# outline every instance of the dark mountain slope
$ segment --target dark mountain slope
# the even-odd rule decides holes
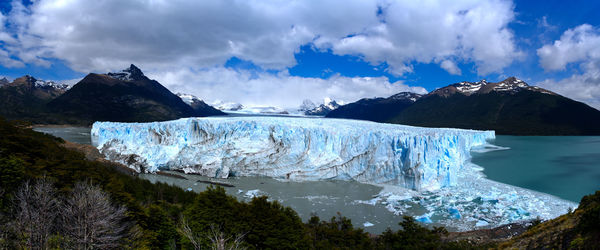
[[[600,111],[580,102],[575,101],[539,88],[526,86],[519,89],[514,89],[510,91],[490,91],[484,88],[471,94],[464,94],[460,92],[450,93],[444,89],[437,90],[420,99],[397,116],[389,120],[390,122],[410,125],[432,127],[447,127],[494,130],[499,134],[524,135],[600,135]]]
[[[528,135],[583,135],[600,134],[600,112],[582,103],[559,96],[551,96],[537,92],[523,91],[508,98],[503,94],[498,93],[478,94],[470,96],[456,95],[445,97],[434,95],[423,98],[404,110],[401,114],[390,120],[390,122],[410,125],[432,127],[448,127],[478,129],[489,129],[494,130],[499,134]]]
[[[149,80],[136,66],[132,65],[127,69],[119,73],[97,74],[89,74],[64,94],[53,100],[48,105],[49,109],[65,117],[74,118],[67,123],[91,123],[95,121],[143,122],[170,120],[185,117],[202,116],[223,114],[209,106],[195,110],[155,80]]]
[[[438,89],[424,96],[410,96],[411,93],[400,93],[388,98],[365,99],[345,105],[331,112],[326,117],[358,119],[428,127],[448,127],[487,130],[494,130],[499,134],[522,135],[600,135],[600,111],[580,102],[575,101],[539,87],[531,86],[513,76],[502,81],[493,83],[484,80],[477,82],[460,82]]]
[[[16,79],[10,83],[4,78],[0,80],[0,115],[12,119],[38,120],[46,116],[45,111],[45,105],[54,98],[64,93],[68,88],[68,86],[60,84],[38,80],[33,77],[27,75]]]
[[[331,118],[340,118],[355,119],[368,120],[378,122],[385,122],[401,113],[406,108],[413,104],[422,95],[408,92],[402,92],[387,98],[380,98],[362,99],[356,102],[341,106],[328,113],[326,117]]]

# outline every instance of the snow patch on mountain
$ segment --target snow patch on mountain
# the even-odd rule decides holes
[[[226,102],[219,100],[217,100],[213,102],[210,105],[222,111],[239,111],[243,109],[244,107],[242,104],[234,102]]]
[[[306,103],[306,101],[305,102],[303,102],[303,105],[298,109],[302,111],[303,110],[303,112],[305,115],[312,115],[312,116],[324,116],[326,115],[333,110],[337,109],[339,107],[343,105],[343,102],[339,103],[334,100],[328,97],[324,98],[323,104],[320,105],[319,106],[314,105],[314,103],[311,102],[311,103]],[[310,104],[312,103],[313,106],[315,106],[312,108],[311,109],[306,109],[311,106]],[[303,109],[305,109],[304,111]]]
[[[522,80],[515,77],[510,77],[500,82],[493,83],[483,80],[476,82],[462,82],[451,85],[437,90],[431,93],[436,93],[441,95],[445,95],[453,93],[453,88],[457,92],[466,95],[471,95],[477,93],[481,93],[485,94],[493,91],[503,93],[516,93],[523,90],[528,90],[542,93],[547,94],[556,95],[552,92],[535,86],[530,86]]]

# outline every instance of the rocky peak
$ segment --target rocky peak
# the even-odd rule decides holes
[[[9,82],[9,81],[6,77],[2,77],[4,78],[0,79],[0,87],[1,87],[8,84]]]
[[[120,72],[115,72],[117,73],[111,72],[107,73],[107,75],[113,78],[124,81],[132,81],[141,80],[145,78],[146,78],[142,71],[137,67],[133,64],[131,64],[129,68],[125,69],[124,69]]]
[[[402,92],[398,93],[389,97],[389,99],[400,100],[409,100],[413,102],[422,97],[422,96],[423,95],[410,92]]]
[[[316,106],[311,100],[307,99],[304,99],[298,110],[304,112],[304,111],[308,111],[313,109],[317,107]]]
[[[462,82],[453,84],[436,90],[431,93],[442,96],[446,96],[446,97],[455,93],[460,93],[465,95],[480,94],[484,94],[494,92],[513,94],[523,90],[526,90],[538,92],[546,94],[554,94],[553,92],[537,87],[530,86],[524,81],[513,76],[499,82],[487,82],[486,80],[482,80],[477,82]]]

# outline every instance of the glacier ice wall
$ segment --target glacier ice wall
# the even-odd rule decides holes
[[[335,119],[267,117],[217,117],[213,118],[186,118],[167,122],[135,123],[97,122],[93,124],[92,137],[95,145],[109,160],[118,161],[140,172],[154,172],[160,169],[180,170],[212,177],[226,178],[230,176],[263,176],[293,180],[352,179],[360,182],[395,185],[416,190],[432,190],[454,185],[463,165],[470,159],[469,149],[486,144],[486,140],[494,138],[494,131],[483,131],[437,128],[425,128],[351,120]]]

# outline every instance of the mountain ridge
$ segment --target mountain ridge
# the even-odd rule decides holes
[[[132,63],[128,68],[116,73],[111,72],[104,74],[90,73],[72,87],[51,81],[38,80],[29,75],[17,78],[12,83],[5,79],[0,79],[0,104],[3,108],[0,115],[13,120],[23,120],[35,123],[50,124],[90,125],[95,121],[145,122],[171,120],[186,117],[193,117],[225,114],[200,101],[193,105],[189,105],[158,82],[147,77]]]
[[[411,104],[392,106],[380,106],[386,102],[393,102],[390,97],[371,100],[363,99],[351,104],[345,105],[330,113],[327,117],[359,119],[417,126],[432,127],[446,127],[485,130],[495,130],[498,134],[517,135],[600,135],[600,111],[583,103],[567,98],[548,90],[538,87],[529,85],[525,82],[515,77],[510,77],[502,81],[493,83],[483,80],[476,82],[458,82],[435,90],[417,99]]]

